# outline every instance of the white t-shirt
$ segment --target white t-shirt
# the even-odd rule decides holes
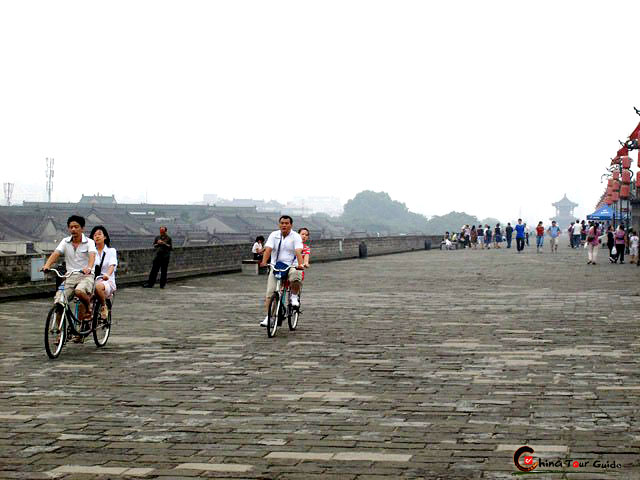
[[[580,224],[574,224],[573,235],[580,235],[582,231],[582,225]]]
[[[295,250],[304,248],[301,236],[297,232],[291,231],[286,237],[282,238],[281,230],[276,230],[270,234],[265,244],[265,248],[269,246],[272,250],[270,259],[270,263],[273,267],[278,260],[288,265],[297,266],[297,259],[295,254]]]
[[[637,249],[639,245],[640,241],[640,238],[636,235],[634,235],[630,237],[630,248],[632,248]]]
[[[71,236],[64,238],[58,245],[55,250],[56,251],[65,257],[66,268],[68,272],[73,271],[79,271],[88,266],[90,252],[97,253],[94,241],[88,238],[83,233],[81,242],[76,249],[73,246]]]
[[[117,258],[117,253],[115,248],[110,248],[105,246],[101,254],[99,251],[96,255],[95,265],[98,269],[102,260],[102,253],[105,255],[104,260],[100,274],[103,275],[108,274],[109,268],[112,265],[114,265],[114,269],[113,273],[109,276],[109,280],[115,285],[116,271],[118,263]]]
[[[263,247],[259,242],[255,242],[253,245],[252,249],[252,253],[256,254],[257,252],[258,254],[258,249],[263,248]]]

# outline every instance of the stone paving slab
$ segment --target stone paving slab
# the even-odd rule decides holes
[[[576,460],[590,463],[582,468],[562,467],[563,474],[536,475],[540,478],[640,478],[640,268],[628,265],[586,265],[585,252],[565,248],[557,255],[529,250],[521,256],[510,250],[440,252],[429,251],[312,265],[303,294],[303,312],[297,332],[282,330],[271,340],[258,325],[265,278],[235,274],[176,281],[164,289],[125,289],[116,295],[112,336],[106,348],[98,349],[91,343],[66,345],[59,360],[49,361],[41,345],[48,300],[28,300],[0,304],[0,419],[0,478],[122,478],[377,479],[388,478],[497,479],[514,478],[513,452],[522,445],[532,446],[539,461]]]

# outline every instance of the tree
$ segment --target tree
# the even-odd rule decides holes
[[[492,227],[495,227],[499,222],[502,226],[502,222],[499,220],[495,218],[491,217],[488,217],[481,221],[483,225],[488,225]]]
[[[384,234],[410,233],[425,232],[427,225],[426,217],[409,211],[405,204],[394,200],[385,192],[375,192],[368,190],[359,193],[345,204],[343,213],[340,219],[345,226],[353,230]]]
[[[477,225],[481,222],[475,216],[462,212],[457,212],[453,211],[449,213],[441,216],[434,216],[429,220],[427,228],[427,233],[434,234],[443,234],[447,231],[452,232],[460,232],[462,225]]]

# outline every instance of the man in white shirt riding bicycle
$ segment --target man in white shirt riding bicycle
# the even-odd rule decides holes
[[[64,292],[68,300],[75,294],[85,308],[85,318],[90,315],[90,298],[93,292],[94,282],[93,269],[97,251],[94,241],[83,234],[86,219],[77,215],[72,215],[67,219],[67,224],[70,235],[62,240],[47,260],[41,270],[46,271],[63,255],[65,259],[66,268],[68,272],[74,272],[64,282],[65,288]]]
[[[292,229],[293,221],[291,217],[287,215],[282,215],[279,219],[279,230],[274,231],[268,237],[263,254],[263,259],[259,266],[266,266],[271,258],[270,264],[273,270],[277,262],[282,262],[291,267],[288,272],[288,279],[291,285],[291,304],[294,306],[299,306],[299,294],[302,281],[302,271],[304,267],[304,262],[302,256],[303,244],[301,236]],[[276,285],[276,281],[272,271],[269,271],[265,301],[265,311],[267,310],[270,297],[274,293]],[[268,315],[259,325],[266,326],[268,321]]]

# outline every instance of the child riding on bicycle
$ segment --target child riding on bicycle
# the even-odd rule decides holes
[[[303,258],[303,264],[304,268],[308,268],[310,266],[309,263],[311,250],[308,244],[310,234],[309,230],[305,227],[298,229],[298,234],[301,236],[303,244],[303,248],[301,253]],[[304,276],[305,272],[303,270],[302,275],[302,280],[304,280]]]
[[[94,287],[94,277],[92,273],[94,266],[97,251],[94,241],[86,237],[83,233],[85,219],[78,215],[71,215],[66,222],[70,236],[63,239],[49,257],[41,270],[48,271],[61,255],[65,258],[66,267],[68,272],[73,272],[64,282],[64,293],[69,301],[75,294],[84,307],[84,315],[82,320],[87,320],[91,317],[90,308],[90,300]]]

